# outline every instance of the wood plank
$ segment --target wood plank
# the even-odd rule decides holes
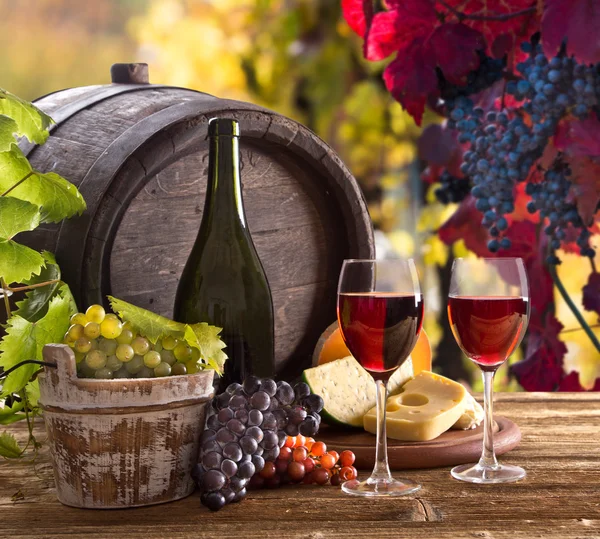
[[[451,479],[448,468],[406,471],[401,475],[420,481],[424,488],[416,495],[401,499],[376,500],[350,499],[335,487],[284,487],[276,490],[254,491],[242,503],[229,506],[215,514],[200,506],[197,495],[167,505],[129,510],[103,511],[79,510],[60,505],[54,497],[52,473],[47,448],[43,448],[35,466],[21,462],[0,462],[0,510],[2,514],[2,536],[14,538],[110,537],[150,539],[164,537],[185,539],[198,538],[330,538],[451,538],[460,537],[492,539],[569,538],[600,538],[600,505],[598,501],[600,474],[597,431],[600,420],[600,396],[596,394],[519,394],[497,395],[497,411],[515,421],[522,429],[523,439],[519,447],[502,457],[502,461],[525,466],[528,472],[527,480],[516,484],[488,487],[460,483]],[[22,441],[25,437],[25,426],[19,424],[9,427]],[[10,497],[20,491],[24,498],[13,502]]]
[[[54,92],[46,96],[40,98],[35,101],[35,105],[51,116],[55,110],[70,103],[75,100],[84,96],[101,88],[103,85],[93,85],[91,86],[79,87],[62,90]]]

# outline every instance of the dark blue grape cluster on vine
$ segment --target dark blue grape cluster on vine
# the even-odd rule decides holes
[[[537,184],[531,183],[527,185],[526,191],[532,198],[527,207],[528,211],[532,213],[539,211],[542,218],[547,218],[549,223],[545,229],[545,233],[551,238],[550,245],[553,253],[548,256],[547,263],[559,265],[560,261],[553,251],[560,248],[561,242],[567,235],[567,228],[571,226],[579,231],[577,242],[581,255],[592,258],[596,255],[594,249],[590,247],[589,240],[591,235],[578,212],[576,204],[568,200],[571,183],[568,178],[570,171],[568,166],[559,160],[545,173],[544,182]]]
[[[531,115],[532,123],[541,125],[538,129],[553,135],[559,120],[568,112],[579,118],[585,118],[598,103],[598,96],[600,92],[600,79],[597,66],[580,64],[573,58],[562,53],[548,61],[540,44],[525,42],[521,47],[523,51],[529,53],[527,60],[518,64],[517,69],[524,77],[518,81],[510,81],[507,85],[507,92],[520,100],[526,100],[522,109]]]
[[[507,110],[486,112],[468,97],[475,88],[463,87],[451,91],[448,84],[441,87],[448,115],[448,127],[458,130],[458,142],[470,145],[463,157],[461,171],[472,185],[471,194],[476,198],[476,208],[483,214],[482,225],[488,227],[491,238],[487,248],[492,252],[510,248],[512,242],[504,235],[509,226],[506,216],[515,210],[515,185],[528,179],[532,166],[542,155],[560,120],[570,113],[579,118],[585,118],[597,108],[600,91],[600,74],[598,67],[580,64],[562,52],[548,61],[536,39],[522,44],[522,50],[530,55],[516,67],[522,78],[507,83],[506,92],[524,103],[516,112]],[[556,264],[560,262],[554,253],[567,236],[566,229],[572,227],[579,230],[578,244],[582,255],[592,257],[596,254],[589,244],[590,233],[573,202],[568,202],[571,185],[568,166],[559,164],[546,172],[542,183],[527,185],[527,193],[533,198],[528,207],[530,212],[540,211],[540,215],[549,221],[546,231],[551,238],[552,253],[547,262]],[[442,185],[435,194],[441,202],[454,202],[449,194],[450,180],[442,178]],[[491,81],[499,66],[498,61],[482,63],[480,71],[485,67],[493,72],[488,76]],[[520,111],[528,114],[530,121],[526,122]],[[478,84],[475,91],[484,89]],[[477,80],[486,80],[481,74]]]

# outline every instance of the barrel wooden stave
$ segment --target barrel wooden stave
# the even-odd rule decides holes
[[[88,211],[81,217],[57,225],[46,225],[29,239],[29,245],[54,251],[82,308],[109,293],[170,317],[178,280],[195,238],[201,220],[205,196],[208,147],[206,136],[208,119],[218,115],[234,117],[241,123],[242,178],[248,223],[273,291],[276,320],[276,357],[278,373],[291,376],[308,366],[310,354],[319,334],[335,316],[336,283],[342,261],[348,257],[372,257],[374,253],[372,231],[362,193],[345,166],[327,145],[300,124],[260,107],[183,89],[132,86],[122,89],[112,86],[68,90],[44,97],[37,105],[58,117],[65,116],[64,121],[54,128],[47,145],[33,149],[30,157],[35,167],[60,173],[78,185],[88,204]],[[116,91],[127,92],[92,103],[94,96],[104,96]],[[72,113],[78,104],[87,103],[83,111]]]

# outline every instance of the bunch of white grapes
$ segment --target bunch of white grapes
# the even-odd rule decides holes
[[[70,346],[74,351],[77,363],[77,372],[79,377],[84,378],[110,379],[117,378],[147,378],[191,374],[199,371],[200,354],[198,349],[189,346],[185,342],[168,335],[154,344],[144,336],[136,333],[129,322],[124,323],[114,314],[107,314],[101,305],[91,305],[85,313],[74,314],[70,321],[71,325],[64,337],[64,343]]]

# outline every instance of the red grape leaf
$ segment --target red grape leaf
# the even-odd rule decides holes
[[[588,226],[592,224],[594,220],[594,216],[600,202],[600,164],[597,160],[584,156],[575,156],[567,158],[571,171],[570,179],[572,183],[571,190],[575,197],[578,211],[585,224]]]
[[[553,142],[549,141],[542,155],[538,161],[538,164],[545,170],[549,169],[552,165],[554,161],[557,157],[559,152],[557,148]]]
[[[463,85],[467,84],[467,74],[479,67],[480,58],[476,50],[485,48],[485,41],[481,33],[463,24],[457,23],[446,23],[435,29],[429,40],[436,56],[437,63],[447,80],[452,84]]]
[[[431,124],[424,129],[418,140],[417,145],[419,157],[430,164],[441,166],[446,166],[452,158],[454,152],[458,151],[462,154],[461,148],[456,139],[454,130],[445,129],[441,124]]]
[[[388,10],[401,10],[410,15],[417,16],[423,16],[427,13],[427,17],[432,16],[433,18],[437,18],[435,7],[435,0],[385,0],[384,3]]]
[[[502,20],[475,20],[466,18],[463,23],[482,33],[487,43],[491,46],[498,37],[504,34],[512,36],[514,43],[519,43],[528,38],[539,29],[539,19],[535,12],[528,12],[521,15]],[[520,12],[536,6],[536,0],[447,0],[447,4],[465,15],[485,15],[496,18]],[[446,20],[454,20],[455,16],[450,11],[441,7],[440,11],[446,15]],[[518,53],[516,46],[511,53]],[[509,58],[509,64],[514,62]]]
[[[564,40],[566,39],[568,54],[573,55],[582,63],[595,63],[600,62],[600,41],[598,37],[598,28],[600,28],[600,3],[596,0],[545,0],[541,24],[544,52],[550,57],[556,55]]]
[[[540,243],[537,247],[537,256],[530,258],[526,264],[526,269],[530,285],[529,289],[531,309],[530,316],[530,324],[539,326],[544,318],[546,311],[554,304],[554,283],[550,274],[545,260],[547,253],[547,246],[548,240],[546,235],[542,233],[542,239]]]
[[[433,3],[429,1],[417,0],[393,4],[393,9],[377,13],[373,18],[365,45],[365,56],[368,60],[377,61],[384,59],[395,51],[402,53],[416,39],[428,37],[434,29],[437,19]]]
[[[371,61],[379,61],[387,57],[394,52],[405,48],[412,41],[413,37],[411,33],[403,34],[399,30],[401,19],[397,11],[384,11],[376,14],[373,18],[372,24],[365,43],[365,58]]]
[[[532,221],[526,220],[521,221],[514,221],[506,232],[505,236],[511,240],[511,248],[503,251],[497,256],[506,257],[521,257],[527,266],[537,255],[537,241],[536,226]],[[488,254],[487,256],[492,256]]]
[[[525,359],[513,365],[510,370],[517,378],[522,387],[527,391],[553,391],[557,389],[564,376],[563,367],[563,358],[567,351],[565,344],[557,337],[564,326],[549,312],[545,318],[543,326],[539,326],[530,321]]]
[[[502,58],[510,52],[514,45],[514,35],[504,33],[497,36],[491,45],[491,53],[494,58]]]
[[[581,385],[579,379],[579,374],[577,371],[573,371],[566,376],[565,376],[558,387],[558,391],[565,392],[574,392],[587,391]],[[588,391],[600,391],[600,378],[597,378],[593,387]]]
[[[583,306],[586,310],[595,312],[600,316],[600,273],[596,272],[591,274],[587,284],[583,288]]]
[[[384,72],[384,80],[387,88],[393,96],[415,120],[416,124],[420,126],[428,94],[435,92],[437,88],[437,78],[435,72],[435,57],[430,46],[420,39],[413,41],[410,45],[402,54],[398,54],[394,60],[388,65]]]
[[[343,16],[352,30],[361,37],[365,36],[367,29],[367,14],[372,12],[372,0],[342,0],[341,4]]]
[[[568,120],[560,122],[554,137],[554,144],[560,151],[567,151],[570,155],[583,156],[600,156],[600,122],[595,116],[591,116],[583,120]]]
[[[433,11],[433,20],[429,22],[407,14],[403,11],[381,11],[374,16],[365,45],[365,58],[372,61],[379,61],[384,59],[394,52],[402,53],[416,38],[427,36],[431,31],[435,22],[435,15]]]
[[[461,203],[454,213],[438,230],[438,236],[445,244],[450,245],[459,239],[463,239],[467,248],[479,256],[491,256],[486,246],[489,239],[487,230],[481,224],[482,215],[475,207],[475,199],[472,195],[468,195]]]
[[[572,192],[575,198],[578,210],[582,218],[587,225],[591,225],[600,199],[600,122],[595,118],[591,117],[584,120],[568,120],[560,123],[554,138],[554,145],[560,150],[565,152],[565,159],[569,164],[571,171],[570,179],[573,183]]]

